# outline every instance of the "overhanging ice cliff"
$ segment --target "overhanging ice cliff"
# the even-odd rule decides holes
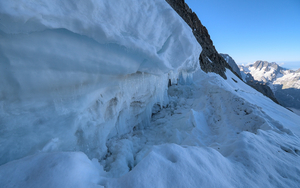
[[[106,152],[106,140],[111,137],[129,132],[134,127],[144,123],[150,118],[152,106],[157,102],[162,106],[167,99],[166,92],[169,78],[176,83],[178,77],[185,77],[199,68],[198,56],[202,50],[188,26],[167,3],[161,0],[149,1],[130,0],[125,2],[113,0],[109,1],[30,1],[0,1],[0,68],[0,140],[1,144],[0,153],[0,164],[41,151],[82,151],[91,157],[101,158]]]

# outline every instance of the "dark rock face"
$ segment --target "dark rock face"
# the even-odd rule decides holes
[[[191,28],[195,37],[199,43],[202,47],[202,51],[199,58],[200,62],[201,69],[206,72],[214,72],[218,74],[224,78],[225,79],[227,79],[225,73],[225,68],[227,68],[234,72],[225,60],[219,54],[215,48],[208,32],[205,26],[202,25],[202,24],[195,13],[191,10],[185,2],[184,0],[166,0],[166,2],[170,4],[170,5],[183,19]]]
[[[240,76],[240,78],[242,77],[241,74],[240,70],[233,58],[227,54],[224,54],[220,53],[220,54],[229,65],[236,74]]]
[[[276,98],[274,94],[270,88],[269,86],[264,83],[259,82],[254,80],[249,80],[248,79],[247,84],[258,91],[264,95],[268,97],[276,103],[279,104],[279,103]]]

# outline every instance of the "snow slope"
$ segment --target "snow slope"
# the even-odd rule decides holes
[[[108,1],[73,0],[67,1],[33,1],[17,0],[15,1],[0,1],[0,103],[0,164],[42,151],[83,151],[91,158],[95,157],[100,158],[104,157],[107,151],[106,140],[111,137],[129,132],[134,126],[147,123],[151,115],[152,106],[157,102],[162,106],[169,101],[166,93],[169,78],[176,84],[178,78],[183,79],[199,68],[198,57],[201,49],[188,26],[164,0],[144,1],[133,0],[122,2],[114,0]]]
[[[56,163],[72,168],[84,168],[85,173],[91,174],[90,182],[83,178],[82,182],[86,184],[96,181],[99,186],[112,187],[241,187],[299,187],[300,167],[298,162],[300,155],[299,140],[300,132],[300,117],[280,106],[239,80],[234,74],[227,70],[226,76],[239,81],[235,83],[232,79],[224,80],[216,74],[206,74],[200,70],[194,76],[194,83],[187,85],[174,85],[169,88],[168,93],[170,100],[169,105],[152,116],[150,125],[134,129],[131,133],[118,137],[113,137],[107,142],[108,152],[105,158],[96,161],[76,160],[70,164],[64,157],[65,153],[55,153],[59,156]],[[57,168],[40,166],[30,163],[26,158],[16,162],[8,163],[0,167],[4,171],[8,169],[17,169],[12,173],[3,173],[2,186],[13,178],[17,185],[30,185],[37,181],[39,185],[43,185],[43,175],[49,173],[60,172]],[[37,169],[43,173],[34,179],[27,178],[24,184],[24,180],[14,173],[23,170],[24,166],[30,169],[28,174]],[[54,176],[46,181],[57,182],[65,181],[71,184],[72,180],[66,178],[58,179]],[[33,161],[40,159],[41,153],[31,157]],[[98,174],[98,178],[94,179],[94,174]],[[72,156],[77,154],[67,153]],[[55,154],[49,152],[50,156]]]

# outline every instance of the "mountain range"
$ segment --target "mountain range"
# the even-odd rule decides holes
[[[256,61],[255,63],[244,66],[243,65],[239,65],[243,80],[247,82],[253,81],[268,85],[270,87],[279,103],[286,107],[300,109],[300,69],[296,70],[289,70],[278,65],[277,63],[273,62],[270,63],[266,61]]]

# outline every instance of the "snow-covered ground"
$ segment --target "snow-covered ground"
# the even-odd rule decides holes
[[[79,187],[92,187],[98,185],[109,187],[241,187],[300,187],[300,166],[299,162],[300,153],[299,140],[300,132],[300,117],[273,102],[242,82],[231,72],[227,70],[227,81],[214,74],[206,74],[200,70],[194,76],[194,83],[185,85],[172,85],[168,90],[170,101],[167,107],[163,108],[152,116],[150,124],[134,128],[131,133],[113,137],[107,141],[108,153],[104,158],[91,161],[81,153],[42,153],[19,160],[8,163],[0,167],[0,182],[7,187],[11,185],[17,185],[21,187],[62,187],[75,184]],[[237,84],[231,78],[238,80]]]
[[[74,1],[0,1],[0,12],[2,16],[0,23],[0,160],[0,187],[47,187],[52,188],[85,187],[299,187],[300,183],[300,137],[299,116],[276,104],[241,81],[227,69],[227,81],[213,73],[207,74],[200,70],[198,59],[201,49],[188,26],[164,0],[95,1],[86,0]],[[169,78],[174,85],[168,87]]]
[[[300,110],[294,108],[290,108],[294,113],[300,116]]]

